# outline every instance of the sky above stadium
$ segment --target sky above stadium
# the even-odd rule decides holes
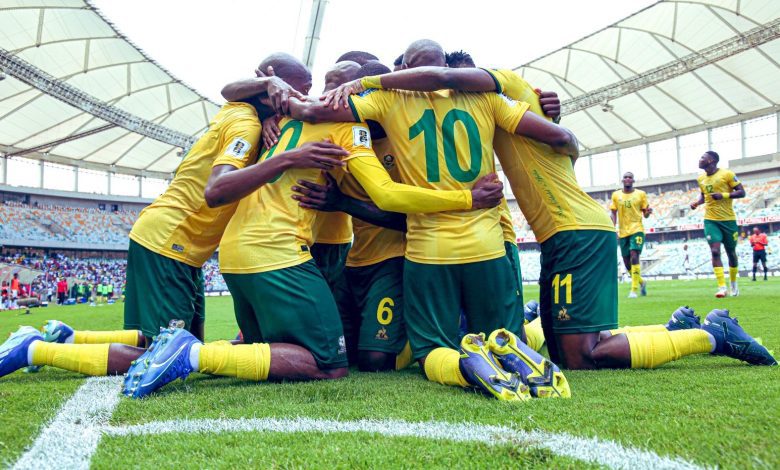
[[[415,39],[428,38],[440,42],[446,50],[462,49],[472,54],[478,65],[513,68],[579,39],[652,4],[656,0],[489,0],[480,2],[400,0],[385,2],[361,0],[330,0],[327,5],[313,70],[314,82],[312,94],[321,91],[325,72],[343,52],[356,49],[372,52],[387,66]],[[249,76],[262,58],[273,52],[282,51],[301,57],[309,23],[311,0],[223,0],[219,2],[199,0],[94,0],[94,4],[130,39],[180,79],[214,101],[221,103],[220,89],[228,82]]]

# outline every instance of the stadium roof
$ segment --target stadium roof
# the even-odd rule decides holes
[[[780,0],[666,0],[653,5],[609,27],[518,68],[530,83],[541,88],[558,91],[564,102],[565,124],[576,132],[586,153],[595,153],[661,139],[780,110],[780,63]],[[0,67],[8,74],[0,84],[0,152],[7,155],[23,155],[90,168],[161,177],[169,176],[181,160],[177,153],[205,128],[219,106],[200,95],[147,56],[118,30],[87,0],[0,0]],[[321,22],[341,21],[324,13],[313,22],[315,33]]]
[[[529,82],[543,89],[556,90],[564,101],[565,125],[573,129],[588,153],[595,153],[666,138],[779,110],[780,92],[780,0],[669,0],[657,3],[611,26],[586,37],[570,45],[517,68]]]
[[[77,0],[0,0],[0,51],[2,66],[9,74],[0,84],[0,150],[9,155],[28,154],[32,149],[51,161],[135,173],[143,170],[151,175],[169,175],[179,163],[178,152],[207,127],[209,118],[217,111],[218,107],[173,76],[122,35],[89,2]]]

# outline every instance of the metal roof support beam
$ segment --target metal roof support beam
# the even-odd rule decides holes
[[[110,105],[50,75],[27,62],[11,54],[5,48],[0,48],[0,67],[4,72],[37,89],[57,99],[115,125],[164,143],[187,149],[194,143],[195,138],[136,116],[121,109]]]
[[[100,127],[59,139],[42,144],[26,149],[12,152],[5,155],[7,157],[16,157],[24,155],[53,147],[58,145],[76,140],[116,127],[114,124],[109,124]]]
[[[780,18],[758,27],[745,32],[742,36],[737,36],[726,40],[699,51],[632,77],[601,88],[563,102],[562,114],[569,114],[613,100],[626,95],[632,94],[639,90],[660,84],[675,77],[682,75],[740,53],[757,47],[780,37]]]
[[[316,56],[316,51],[318,44],[326,7],[328,0],[312,0],[312,5],[309,28],[305,41],[302,60],[307,67],[312,67]]]

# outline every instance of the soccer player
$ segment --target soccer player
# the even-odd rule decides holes
[[[487,175],[470,189],[438,190],[395,184],[374,155],[368,128],[363,125],[326,123],[314,125],[286,118],[280,121],[282,135],[278,144],[266,150],[260,158],[260,164],[277,170],[251,181],[260,187],[241,200],[220,244],[220,268],[233,297],[237,320],[246,344],[203,344],[184,329],[171,329],[161,334],[146,354],[128,372],[124,393],[134,397],[144,396],[178,377],[184,377],[192,371],[257,380],[280,380],[335,379],[347,375],[346,347],[336,305],[325,281],[312,259],[310,252],[313,211],[300,208],[292,198],[292,187],[301,179],[325,180],[318,169],[302,169],[284,164],[272,166],[280,147],[292,152],[327,140],[339,146],[349,171],[382,210],[421,213],[435,211],[478,210],[497,205],[502,195],[502,184],[491,182],[496,175]],[[284,55],[287,67],[297,68],[299,76],[310,76],[307,68],[294,58]],[[159,368],[159,364],[170,364],[169,371]],[[334,171],[339,178],[344,176],[342,171]],[[236,185],[250,183],[237,180]]]
[[[759,227],[753,227],[753,234],[748,238],[753,249],[753,274],[752,281],[756,281],[756,274],[759,260],[762,264],[764,273],[764,280],[768,281],[767,273],[768,271],[766,261],[766,257],[768,244],[768,240],[766,234],[761,232]]]
[[[458,312],[465,311],[470,330],[490,332],[497,351],[500,346],[528,348],[515,337],[521,335],[523,319],[519,312],[515,275],[506,257],[498,210],[428,214],[410,214],[407,218],[408,227],[404,271],[404,303],[409,337],[414,358],[422,362],[427,378],[440,383],[463,386],[474,385],[501,399],[519,400],[529,396],[517,376],[508,374],[498,366],[483,337],[468,334],[461,343],[463,360],[457,352]],[[289,102],[292,115],[306,120],[377,121],[385,129],[398,154],[399,171],[404,182],[430,188],[463,188],[494,168],[492,141],[497,127],[530,136],[552,145],[561,153],[577,155],[576,139],[570,132],[526,112],[528,104],[518,103],[497,94],[439,93],[412,93],[382,90],[368,90],[360,96],[349,98],[350,108],[330,107],[309,103]],[[445,56],[441,46],[431,40],[413,42],[404,54],[404,66],[445,65]],[[561,388],[568,392],[565,380],[552,364],[534,363],[535,373],[542,369],[549,370]],[[511,365],[508,359],[501,364],[505,367]]]
[[[125,316],[126,329],[117,331],[74,331],[62,322],[48,322],[43,336],[33,328],[25,327],[16,332],[0,349],[13,356],[14,360],[0,362],[0,377],[26,365],[49,365],[90,375],[123,374],[143,352],[151,337],[172,321],[181,321],[199,339],[203,334],[203,279],[200,267],[214,252],[239,200],[257,189],[257,181],[265,181],[270,173],[286,167],[324,169],[340,163],[335,157],[342,155],[343,149],[333,144],[322,142],[288,152],[281,152],[268,164],[255,165],[260,133],[259,117],[274,113],[271,108],[255,100],[254,104],[231,102],[226,104],[212,120],[209,130],[197,141],[184,159],[167,191],[141,213],[132,230],[128,259]],[[299,75],[296,67],[290,67],[283,55],[264,59],[262,70],[273,66],[280,77],[259,77],[240,84],[272,102],[284,93],[302,97],[310,85],[310,79]]]
[[[646,192],[634,188],[634,176],[632,172],[627,172],[622,176],[623,188],[612,193],[610,208],[613,225],[620,221],[619,232],[619,245],[626,270],[631,273],[632,283],[629,298],[637,298],[637,290],[641,288],[642,297],[646,295],[646,282],[641,277],[641,268],[639,258],[643,248],[645,237],[642,219],[650,216],[653,210],[648,204]]]
[[[704,226],[704,233],[711,250],[713,268],[718,286],[715,296],[721,298],[731,295],[738,296],[739,292],[737,278],[739,273],[736,249],[739,236],[735,213],[733,209],[733,199],[744,198],[746,193],[743,186],[734,173],[727,169],[718,168],[719,156],[715,151],[708,150],[699,158],[699,168],[706,172],[697,179],[701,191],[699,199],[690,205],[693,211],[700,205],[705,204]],[[730,289],[726,286],[723,264],[721,258],[721,244],[725,249],[729,264]]]
[[[614,261],[614,226],[602,208],[578,186],[573,167],[576,158],[567,158],[527,138],[497,131],[495,143],[496,152],[514,193],[542,248],[542,260],[540,313],[551,359],[573,369],[618,368],[653,368],[690,354],[709,353],[728,356],[754,364],[777,365],[770,353],[742,329],[726,310],[712,310],[701,326],[692,309],[682,307],[675,311],[667,325],[654,325],[617,329],[617,267]],[[367,77],[339,88],[325,98],[325,103],[340,105],[340,96],[373,88],[390,88],[406,90],[429,91],[451,88],[469,91],[501,91],[511,98],[529,102],[533,112],[542,116],[540,102],[533,88],[514,72],[503,70],[457,69],[424,66],[377,77]],[[431,61],[423,65],[440,65]]]

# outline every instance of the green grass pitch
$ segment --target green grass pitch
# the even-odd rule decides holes
[[[704,466],[780,468],[777,443],[780,439],[780,368],[754,367],[729,359],[705,355],[686,358],[653,370],[567,372],[574,397],[570,400],[539,400],[518,404],[501,403],[470,392],[425,381],[417,367],[398,372],[377,374],[353,373],[345,380],[313,383],[260,384],[194,374],[186,381],[170,384],[155,396],[138,402],[123,398],[111,418],[111,425],[122,426],[183,418],[284,418],[305,417],[338,420],[384,419],[510,425],[526,430],[536,429],[611,440]],[[312,433],[228,432],[201,437],[184,433],[103,437],[90,463],[97,468],[116,468],[117,464],[141,467],[191,462],[201,467],[445,467],[451,468],[472,460],[479,466],[550,468],[570,467],[587,468],[583,462],[532,447],[434,441],[416,437],[393,437],[353,433],[330,434]],[[780,279],[753,283],[741,278],[741,297],[714,299],[715,281],[682,281],[650,282],[648,298],[627,299],[627,284],[620,287],[620,325],[665,323],[676,306],[691,305],[702,317],[714,307],[729,308],[749,333],[762,337],[768,347],[780,353]],[[46,368],[36,375],[18,372],[0,379],[0,466],[12,465],[30,446],[38,434],[85,379],[77,374]],[[29,317],[12,312],[0,312],[0,333],[4,336],[22,324],[40,325],[54,317],[82,329],[116,329],[122,326],[122,305],[93,308],[81,306],[34,309]],[[234,338],[237,329],[229,297],[207,299],[207,340]],[[525,291],[526,300],[536,298],[539,290],[532,286]]]

